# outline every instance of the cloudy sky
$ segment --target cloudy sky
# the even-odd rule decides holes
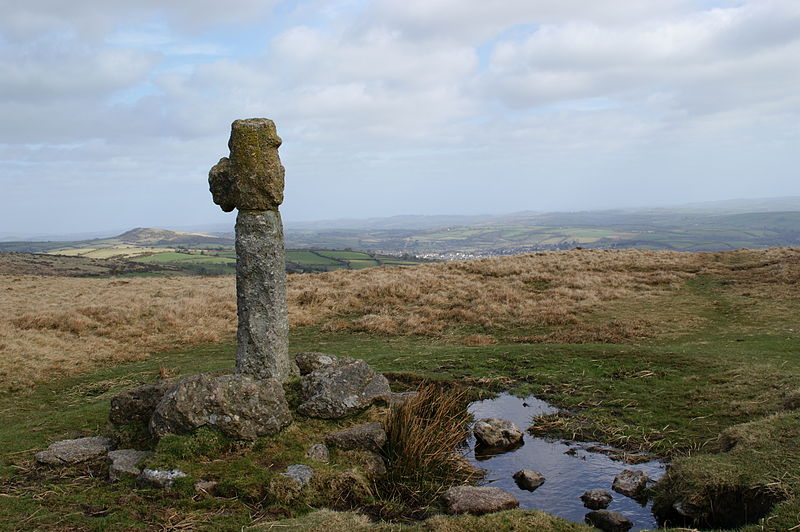
[[[206,183],[208,169],[224,154],[231,120],[260,115],[275,120],[284,143],[280,153],[288,174],[284,219],[301,220],[417,214],[475,214],[664,205],[719,199],[800,195],[800,3],[796,0],[343,0],[339,1],[219,0],[0,0],[0,232],[21,234],[100,230],[146,226],[176,226],[233,221],[212,204]]]

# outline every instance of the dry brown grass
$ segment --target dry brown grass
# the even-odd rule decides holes
[[[693,306],[699,302],[680,298],[686,280],[700,274],[711,274],[729,280],[740,299],[747,302],[740,311],[767,321],[772,311],[785,316],[789,305],[796,305],[800,283],[800,248],[777,248],[766,250],[707,253],[589,250],[538,253],[472,261],[298,275],[289,277],[289,310],[292,327],[318,325],[324,330],[392,335],[454,336],[465,345],[487,345],[502,337],[523,342],[622,342],[702,325],[703,320]],[[235,294],[233,277],[171,277],[111,279],[0,275],[0,389],[17,388],[60,375],[82,372],[96,366],[140,359],[149,353],[232,338],[235,330]]]
[[[33,382],[81,372],[97,366],[142,359],[154,352],[203,343],[219,342],[230,337],[235,330],[235,298],[232,278],[175,277],[111,279],[2,275],[0,282],[0,389],[19,389]]]

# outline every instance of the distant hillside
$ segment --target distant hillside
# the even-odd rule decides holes
[[[145,228],[135,228],[116,237],[113,239],[126,243],[134,244],[142,246],[180,246],[195,247],[218,246],[230,246],[234,245],[234,238],[216,236],[200,233],[195,233],[172,231],[163,229]]]
[[[78,277],[90,277],[135,274],[157,274],[161,273],[173,275],[182,273],[181,269],[173,266],[153,264],[142,264],[123,260],[111,259],[95,259],[82,257],[26,253],[16,253],[0,252],[0,275],[32,275]]]

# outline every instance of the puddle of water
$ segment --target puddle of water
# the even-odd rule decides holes
[[[607,455],[586,450],[591,444],[566,443],[535,437],[525,432],[524,445],[513,451],[489,457],[475,457],[475,436],[470,436],[467,458],[476,466],[487,471],[485,484],[499,487],[513,494],[520,502],[520,508],[543,511],[576,522],[583,522],[585,516],[590,510],[584,507],[580,497],[585,491],[592,489],[604,489],[615,497],[607,509],[620,512],[634,522],[633,531],[654,529],[658,527],[649,503],[644,506],[632,499],[610,490],[614,477],[625,469],[636,469],[644,471],[651,479],[656,480],[662,476],[665,470],[665,463],[654,461],[632,465],[610,459]],[[529,427],[534,416],[557,412],[556,408],[534,397],[521,398],[508,394],[502,394],[496,398],[472,403],[468,409],[476,420],[488,417],[497,417],[511,421],[524,431]],[[511,476],[520,469],[528,469],[541,473],[546,479],[544,484],[532,492],[520,489]],[[574,454],[564,454],[571,449],[575,450]]]

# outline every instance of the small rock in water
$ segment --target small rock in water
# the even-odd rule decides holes
[[[140,451],[132,449],[110,451],[107,456],[110,461],[109,470],[109,481],[114,482],[126,475],[137,476],[141,473],[141,469],[137,466],[140,462],[152,454],[150,451]]]
[[[376,452],[381,450],[385,443],[387,437],[382,423],[378,422],[357,425],[343,430],[328,433],[325,437],[326,444],[345,450],[364,450]]]
[[[448,513],[453,514],[469,513],[479,515],[516,508],[519,506],[519,501],[511,494],[497,487],[458,486],[449,488],[443,496],[448,508]]]
[[[186,473],[176,469],[170,470],[158,470],[144,469],[137,478],[136,483],[139,488],[151,488],[164,489],[169,488],[173,485],[175,480],[180,478],[187,477]]]
[[[613,499],[612,495],[605,490],[597,489],[587,491],[580,497],[584,504],[584,506],[590,509],[595,510],[603,509],[607,507]]]
[[[633,522],[618,512],[606,510],[597,510],[588,513],[585,517],[585,522],[605,532],[627,532],[633,526]]]
[[[545,482],[545,477],[539,473],[531,470],[524,469],[514,473],[513,478],[519,488],[530,491],[533,491]]]
[[[291,479],[297,483],[298,487],[302,488],[306,486],[314,475],[315,473],[311,467],[301,464],[288,465],[285,472],[280,474]]]
[[[101,457],[105,455],[115,447],[109,438],[103,437],[85,437],[84,438],[56,441],[45,450],[35,454],[35,459],[37,463],[50,465],[57,465],[74,464]]]
[[[310,459],[317,462],[328,463],[329,461],[329,451],[326,445],[319,443],[312,445],[307,449],[306,456]]]
[[[612,485],[612,489],[617,492],[632,498],[636,498],[640,496],[650,478],[643,471],[637,470],[624,470],[615,477]]]
[[[516,446],[522,443],[523,439],[523,432],[513,423],[507,420],[496,418],[485,418],[476,422],[473,429],[474,434],[479,444],[488,447],[501,449],[505,449]]]

